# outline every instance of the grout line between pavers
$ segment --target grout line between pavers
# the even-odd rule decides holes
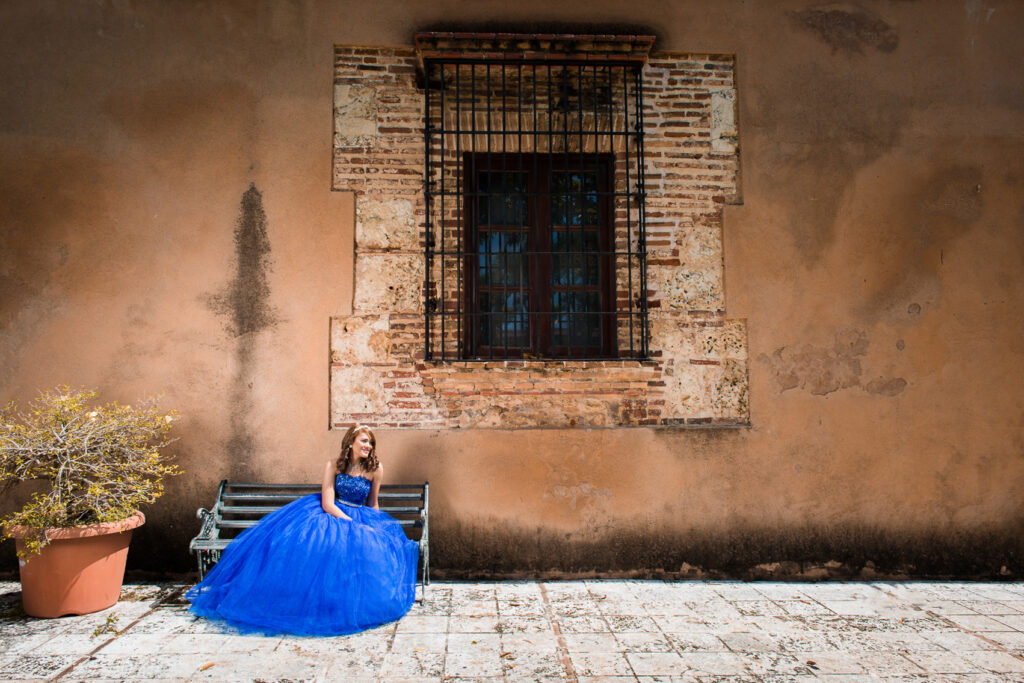
[[[986,637],[962,627],[951,620],[944,616],[918,606],[909,600],[902,598],[891,590],[883,588],[876,584],[871,585],[884,594],[900,603],[906,603],[912,609],[945,623],[966,634],[971,635],[991,644],[999,649],[1020,659],[1024,659],[1005,649],[998,643],[992,641]],[[905,650],[893,650],[892,654],[902,658],[922,668],[922,667],[907,656],[909,652]],[[960,656],[958,652],[952,651],[944,648],[944,651],[955,655]]]
[[[652,620],[661,635],[669,646],[671,651],[680,657],[680,661],[684,660],[683,659],[683,653],[675,641],[675,639],[671,638],[664,630],[660,624],[658,619],[655,618],[648,612],[647,616]],[[687,672],[693,669],[686,664],[686,670]],[[684,600],[680,600],[685,606],[686,603]],[[629,658],[626,656],[627,662],[629,662]],[[690,609],[688,605],[687,604],[687,609]],[[666,584],[668,582],[662,582]],[[720,640],[719,638],[720,642],[725,642]],[[631,667],[632,669],[632,665],[630,662]]]
[[[948,618],[947,616],[936,613],[930,610],[921,608],[914,604],[910,603],[913,608],[918,610],[953,627],[959,631],[975,637],[993,646],[999,650],[1014,657],[1019,660],[1024,661],[1024,657],[1007,648],[1000,643],[996,642],[978,632],[973,631],[964,627]],[[902,599],[890,590],[883,590],[882,592],[897,600]]]
[[[562,634],[561,629],[550,603],[544,583],[538,581],[537,583],[556,641],[559,657],[566,672],[566,680],[570,683],[578,683],[578,678],[574,669],[568,650],[567,644]]]
[[[507,683],[509,672],[505,665],[505,660],[501,655],[504,649],[503,638],[504,631],[502,629],[502,617],[500,609],[500,602],[498,599],[498,590],[494,591],[494,602],[495,620],[498,639],[498,643],[499,663],[501,667],[501,680]]]
[[[617,637],[617,632],[604,610],[597,606],[597,612],[605,623],[609,632],[617,643],[622,644]],[[620,651],[622,658],[627,664],[635,680],[639,680],[637,674],[630,658],[626,656],[626,651]],[[584,582],[588,593],[593,597],[588,583]],[[635,599],[635,593],[631,591],[631,598]],[[602,600],[608,597],[603,595]]]
[[[825,617],[831,616],[842,620],[848,622],[846,615],[842,615],[837,612],[814,596],[808,591],[801,588],[800,593],[809,603],[813,603],[826,610],[828,614],[819,615]],[[802,664],[810,669],[813,675],[817,678],[819,673],[822,673],[817,665],[810,665],[805,660]],[[782,645],[782,652],[791,652]],[[789,615],[804,617],[813,615]],[[794,657],[799,662],[799,658],[795,656],[794,650]],[[782,611],[786,611],[784,607]]]
[[[104,648],[111,643],[127,632],[145,618],[157,610],[163,602],[177,597],[186,590],[186,586],[180,586],[168,594],[155,600],[151,608],[138,617],[124,628],[117,632],[110,638],[99,645],[94,649],[81,657],[49,680],[55,681],[60,679],[67,675],[76,667],[80,664],[92,658]]]
[[[961,632],[975,637],[993,646],[998,650],[1003,652],[1021,661],[1024,661],[1024,656],[1020,655],[997,642],[983,635],[979,632],[975,632],[960,625],[945,616],[934,613],[929,610],[924,610],[924,612],[952,626]]]
[[[388,639],[386,649],[381,661],[381,666],[375,679],[378,681],[385,681],[381,673],[393,650],[393,645],[397,635],[398,627],[398,623],[397,621],[391,625],[390,637]]]
[[[884,594],[892,598],[901,604],[905,603],[912,609],[927,614],[931,613],[926,611],[909,601],[897,595],[890,590],[881,587],[875,583],[871,583],[870,585]],[[924,667],[908,657],[909,651],[906,649],[900,649],[894,648],[887,653],[900,658],[919,668],[924,669]],[[925,671],[925,675],[930,672]],[[869,671],[868,674],[874,673]]]
[[[446,610],[445,630],[444,647],[444,651],[442,660],[441,673],[442,680],[446,680],[450,677],[447,673],[448,668],[450,649],[449,651],[451,628],[451,624],[453,613],[454,596],[449,591],[449,604]]]

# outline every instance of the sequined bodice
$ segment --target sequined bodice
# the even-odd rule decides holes
[[[340,473],[336,476],[335,485],[335,492],[338,499],[346,503],[354,505],[362,505],[365,501],[371,489],[371,481],[363,477],[349,475]]]

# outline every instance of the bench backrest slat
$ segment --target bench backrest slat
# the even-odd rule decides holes
[[[223,529],[245,529],[256,525],[260,520],[247,519],[249,520],[220,520],[219,527]],[[412,528],[422,527],[422,521],[417,519],[398,519],[397,522],[404,527],[414,527]]]
[[[214,509],[217,527],[231,536],[254,525],[266,515],[302,497],[320,491],[320,486],[309,484],[225,483],[220,489],[217,503]],[[417,529],[422,533],[422,512],[426,504],[425,486],[417,484],[384,484],[378,494],[378,503],[381,510],[393,516],[407,529]]]
[[[281,509],[284,506],[278,505],[240,506],[235,505],[223,505],[219,510],[222,515],[248,515],[261,517],[271,512]],[[423,508],[418,506],[403,506],[381,505],[380,509],[390,514],[403,513],[418,513]]]

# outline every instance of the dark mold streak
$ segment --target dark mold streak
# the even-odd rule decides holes
[[[271,266],[270,253],[271,249],[267,231],[267,220],[262,204],[262,195],[252,183],[242,197],[240,214],[236,224],[234,235],[236,263],[235,276],[224,292],[211,296],[207,302],[214,312],[229,317],[228,332],[236,337],[261,331],[278,323],[276,315],[269,301],[270,291],[268,276]]]
[[[919,530],[889,530],[861,525],[808,525],[794,528],[738,527],[716,530],[664,531],[638,526],[624,526],[597,534],[563,533],[539,528],[529,529],[495,519],[489,524],[442,526],[432,530],[432,569],[446,578],[597,575],[602,576],[626,575],[674,578],[716,578],[808,580],[888,577],[909,578],[925,577],[1008,578],[1020,575],[1023,544],[1018,528],[963,530],[933,529]]]
[[[227,330],[236,340],[236,374],[232,384],[231,397],[230,434],[227,445],[232,478],[252,479],[253,473],[250,464],[256,445],[254,433],[249,424],[253,406],[251,395],[255,380],[255,347],[257,334],[277,324],[278,318],[270,302],[269,272],[271,268],[271,247],[267,232],[267,220],[262,201],[262,195],[253,183],[242,196],[240,211],[234,233],[236,266],[235,276],[224,292],[210,297],[208,303],[212,310],[229,318]]]

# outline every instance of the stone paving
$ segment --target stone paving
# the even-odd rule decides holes
[[[426,597],[401,621],[354,636],[323,638],[242,636],[214,623],[190,616],[181,598],[182,584],[126,585],[118,605],[97,614],[49,620],[30,619],[21,613],[19,584],[0,581],[0,680],[123,681],[621,681],[1024,681],[1024,583],[814,583],[599,581],[440,583],[430,585]]]

